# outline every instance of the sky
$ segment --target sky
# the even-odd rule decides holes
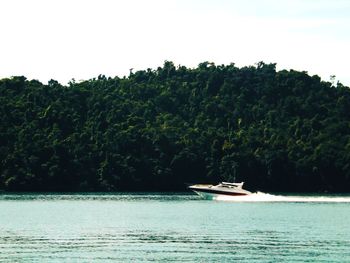
[[[348,66],[350,59],[350,0],[0,0],[0,78],[22,75],[30,79],[36,79],[44,83],[53,78],[65,85],[73,78],[77,81],[90,79],[102,74],[111,77],[129,75],[129,69],[140,70],[162,66],[165,60],[173,61],[175,65],[183,65],[187,67],[195,67],[200,63],[206,61],[213,62],[218,65],[234,63],[239,67],[253,65],[258,62],[277,63],[277,70],[288,69],[306,71],[311,75],[319,75],[324,81],[329,81],[332,74],[344,85],[350,86],[350,73]]]

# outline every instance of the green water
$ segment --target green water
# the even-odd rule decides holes
[[[350,262],[350,197],[343,197],[338,201],[327,202],[327,197],[323,197],[322,202],[308,202],[308,197],[299,196],[298,202],[237,202],[200,200],[196,195],[178,194],[134,194],[100,195],[96,194],[84,195],[4,195],[0,196],[0,262],[175,262]]]

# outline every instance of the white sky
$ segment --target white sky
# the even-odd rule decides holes
[[[156,68],[166,60],[189,67],[196,67],[200,62],[209,61],[218,64],[228,64],[232,62],[239,66],[253,65],[257,62],[277,63],[278,69],[292,69],[308,71],[311,75],[316,74],[328,81],[330,75],[336,75],[336,79],[349,87],[350,77],[348,66],[350,59],[350,0],[0,0],[0,78],[23,75],[30,79],[37,79],[45,83],[51,78],[65,84],[73,78],[77,80],[94,78],[100,74],[113,77],[117,75],[121,77],[129,74],[129,68],[139,69]]]

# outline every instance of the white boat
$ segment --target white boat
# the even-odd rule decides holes
[[[199,195],[207,199],[214,199],[218,197],[223,195],[226,196],[242,196],[252,194],[250,191],[243,189],[243,186],[244,182],[238,183],[234,183],[222,182],[217,185],[203,184],[197,184],[189,186],[188,188],[192,190]]]

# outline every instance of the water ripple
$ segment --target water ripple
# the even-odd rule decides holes
[[[174,196],[149,194],[129,196],[125,194],[117,195],[32,195],[12,195],[2,196],[0,202],[0,262],[157,262],[167,261],[188,262],[350,262],[350,231],[348,227],[348,219],[350,215],[350,206],[346,203],[321,203],[317,205],[306,203],[235,203],[200,200],[197,196],[182,194]]]

